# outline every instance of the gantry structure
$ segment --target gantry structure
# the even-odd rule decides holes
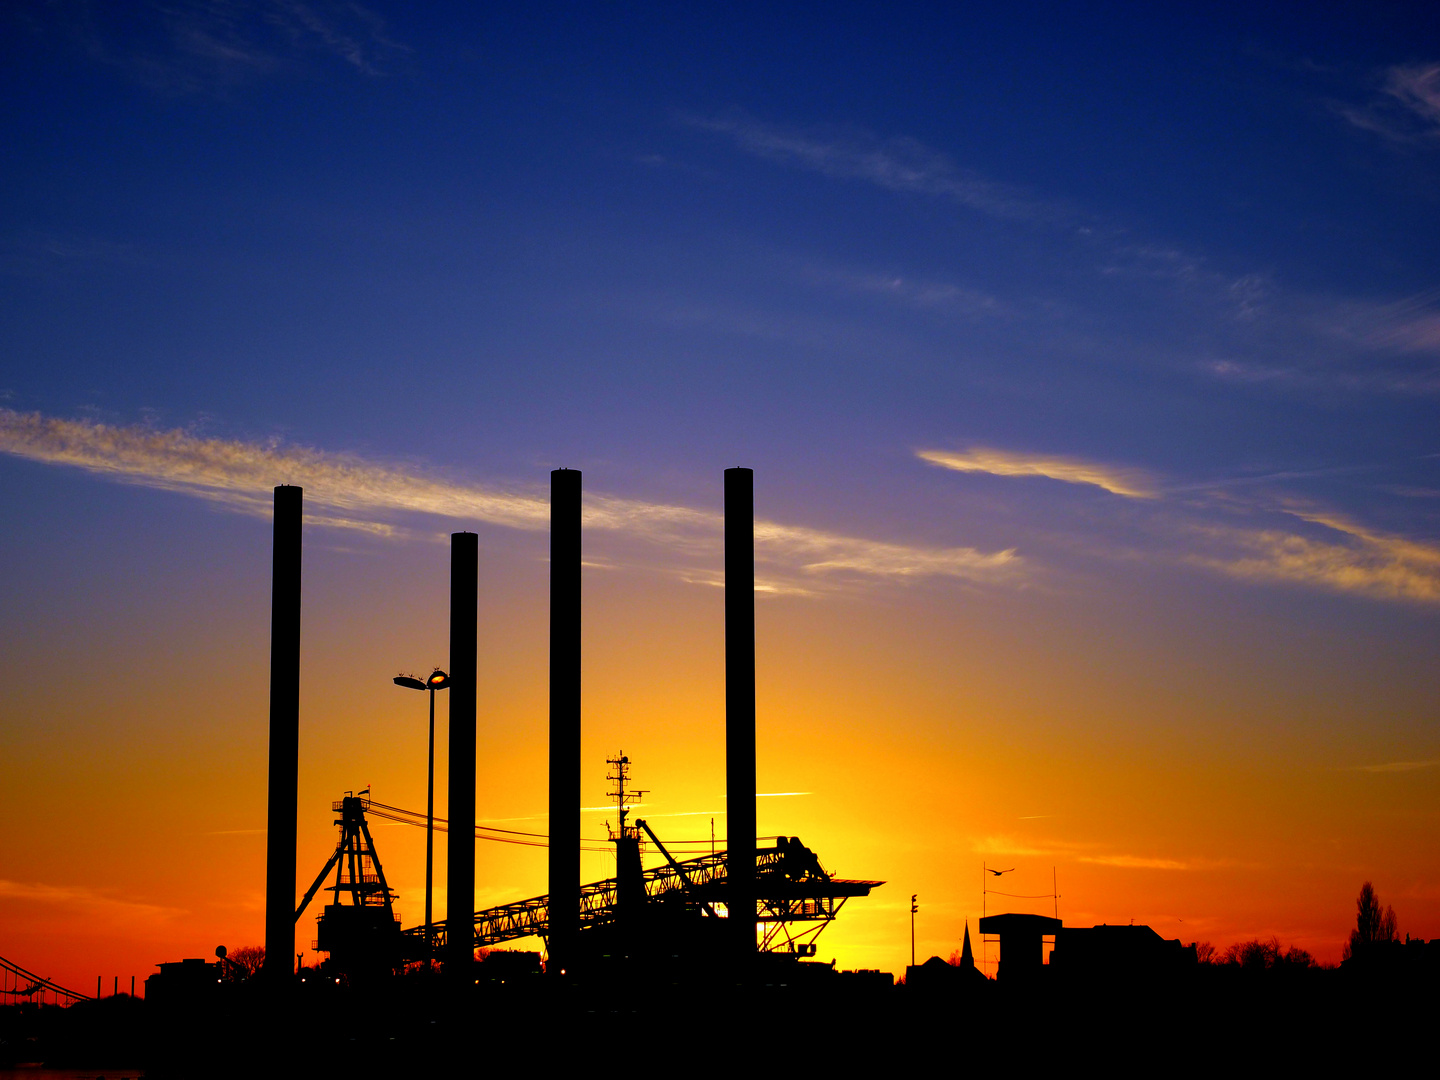
[[[823,869],[817,856],[794,837],[778,837],[771,846],[757,847],[756,871],[758,950],[814,956],[816,938],[833,921],[847,900],[868,895],[882,881],[834,878]],[[642,870],[644,906],[657,905],[669,912],[683,911],[699,920],[721,918],[725,909],[727,853],[723,850],[679,861],[672,857],[642,818],[636,824],[665,857],[664,863]],[[476,912],[472,931],[474,948],[488,947],[527,936],[549,937],[549,896],[542,895]],[[580,931],[614,925],[624,917],[619,876],[581,886]],[[409,944],[406,954],[425,955],[423,926],[404,931]],[[443,921],[434,924],[436,952],[448,940],[449,926]]]

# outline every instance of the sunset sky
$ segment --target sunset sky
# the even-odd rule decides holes
[[[1139,922],[1187,942],[1276,937],[1336,962],[1366,879],[1412,936],[1440,936],[1440,7],[1419,5],[746,5],[415,5],[278,0],[122,4],[22,1],[0,12],[0,566],[0,955],[77,988],[263,940],[271,488],[306,489],[298,888],[305,888],[334,846],[331,801],[368,785],[382,802],[424,810],[425,700],[389,680],[447,663],[449,533],[480,534],[479,818],[511,829],[546,831],[548,471],[564,465],[585,474],[584,806],[605,805],[605,758],[624,750],[661,839],[724,839],[722,469],[756,470],[759,832],[799,836],[835,875],[885,880],[820,938],[819,959],[898,972],[909,959],[909,896],[918,893],[917,954],[948,956],[983,909],[1051,912],[1051,899],[982,898],[982,865],[1016,869],[994,887],[1059,897],[1065,923]],[[479,842],[476,879],[480,907],[545,892],[543,850]],[[423,918],[424,832],[383,823],[374,832],[407,926]],[[614,859],[590,852],[586,880],[608,876]],[[606,813],[588,812],[582,834],[603,838]]]

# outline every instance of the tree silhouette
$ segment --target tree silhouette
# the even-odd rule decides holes
[[[1343,950],[1345,960],[1363,953],[1378,945],[1398,941],[1397,921],[1393,908],[1387,905],[1383,906],[1375,892],[1371,882],[1367,881],[1362,885],[1357,901],[1357,924]]]
[[[1306,969],[1317,966],[1313,956],[1306,950],[1292,945],[1282,951],[1278,938],[1273,937],[1266,942],[1258,939],[1232,944],[1222,953],[1212,953],[1211,963],[1254,971],[1267,971],[1283,969]]]
[[[223,965],[223,976],[227,981],[238,982],[248,980],[258,973],[264,963],[265,951],[264,946],[242,946],[227,953]]]

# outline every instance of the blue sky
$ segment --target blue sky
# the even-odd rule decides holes
[[[1433,230],[1440,117],[1421,13],[1332,10],[1325,19],[1134,8],[795,12],[731,9],[664,18],[647,9],[538,9],[516,17],[275,3],[162,5],[135,10],[43,4],[11,12],[7,137],[5,391],[11,410],[402,459],[484,480],[523,484],[555,464],[599,468],[609,491],[686,500],[719,460],[766,464],[808,515],[853,498],[901,525],[947,486],[914,453],[976,445],[1146,468],[1166,488],[1247,493],[1259,477],[1279,475],[1285,493],[1404,535],[1434,531],[1434,402],[1440,326]],[[943,520],[903,538],[944,543],[956,525]]]
[[[1254,705],[1253,745],[1292,747],[1315,701],[1348,702],[1323,720],[1340,768],[1405,763],[1424,773],[1440,755],[1433,672],[1440,587],[1440,12],[1423,5],[980,5],[526,6],[523,11],[267,0],[257,3],[18,3],[0,17],[6,109],[0,120],[0,490],[12,506],[0,551],[20,573],[6,585],[13,677],[45,661],[40,641],[79,643],[75,595],[103,596],[85,651],[131,656],[126,618],[146,612],[251,604],[263,579],[264,495],[277,481],[304,483],[323,552],[373,580],[403,561],[439,559],[436,536],[478,521],[504,559],[532,560],[542,539],[545,472],[562,465],[585,470],[594,565],[695,587],[715,582],[719,470],[740,463],[757,469],[762,587],[824,624],[826,604],[861,605],[880,640],[981,612],[1016,635],[987,644],[1023,668],[1057,663],[1079,633],[1094,676],[1111,640],[1117,670],[1163,657],[1216,672],[1212,716]],[[235,513],[249,530],[223,563],[198,556]],[[1438,903],[1440,866],[1395,875]],[[1387,720],[1364,719],[1379,694],[1395,695]]]

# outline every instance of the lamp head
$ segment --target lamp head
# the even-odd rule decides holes
[[[411,676],[400,675],[392,679],[396,685],[417,690],[423,690],[427,689],[427,684]]]
[[[426,684],[428,689],[436,690],[449,688],[450,684],[450,676],[441,669],[436,668],[429,677]]]

